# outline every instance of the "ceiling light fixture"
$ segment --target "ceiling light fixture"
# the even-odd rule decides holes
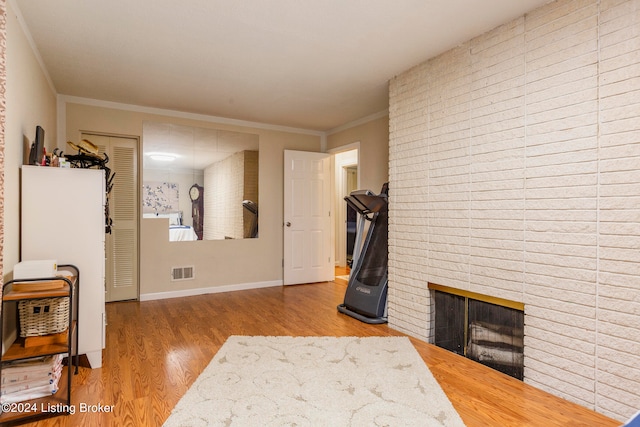
[[[152,159],[158,161],[168,162],[173,161],[178,157],[177,155],[170,153],[156,152],[147,153],[147,155]]]

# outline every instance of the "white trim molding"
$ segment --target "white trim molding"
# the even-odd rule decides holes
[[[283,280],[275,280],[273,281],[257,282],[228,285],[212,287],[180,290],[165,292],[141,294],[139,300],[141,301],[146,301],[184,297],[226,292],[263,288],[270,287],[283,286]]]

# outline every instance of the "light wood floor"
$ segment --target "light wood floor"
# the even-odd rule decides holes
[[[161,426],[174,406],[230,335],[351,336],[396,336],[402,334],[384,325],[368,325],[337,312],[336,306],[342,302],[345,284],[329,283],[269,288],[145,302],[108,303],[107,347],[103,357],[103,369],[82,368],[73,379],[72,402],[78,410],[75,415],[57,417],[25,425],[43,426]],[[465,422],[469,426],[619,426],[620,423],[536,389],[516,380],[459,356],[412,338],[413,343]],[[114,413],[79,413],[80,403],[113,405]]]

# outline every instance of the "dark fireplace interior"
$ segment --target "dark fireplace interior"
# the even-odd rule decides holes
[[[511,376],[522,380],[524,372],[524,358],[523,354],[524,344],[524,310],[499,304],[498,299],[470,293],[456,294],[434,289],[435,314],[434,327],[435,345],[464,356]]]

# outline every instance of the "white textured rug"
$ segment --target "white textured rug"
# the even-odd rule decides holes
[[[459,416],[407,337],[258,337],[232,336],[224,344],[207,367],[179,402],[166,422],[164,427],[209,426],[464,426]]]

